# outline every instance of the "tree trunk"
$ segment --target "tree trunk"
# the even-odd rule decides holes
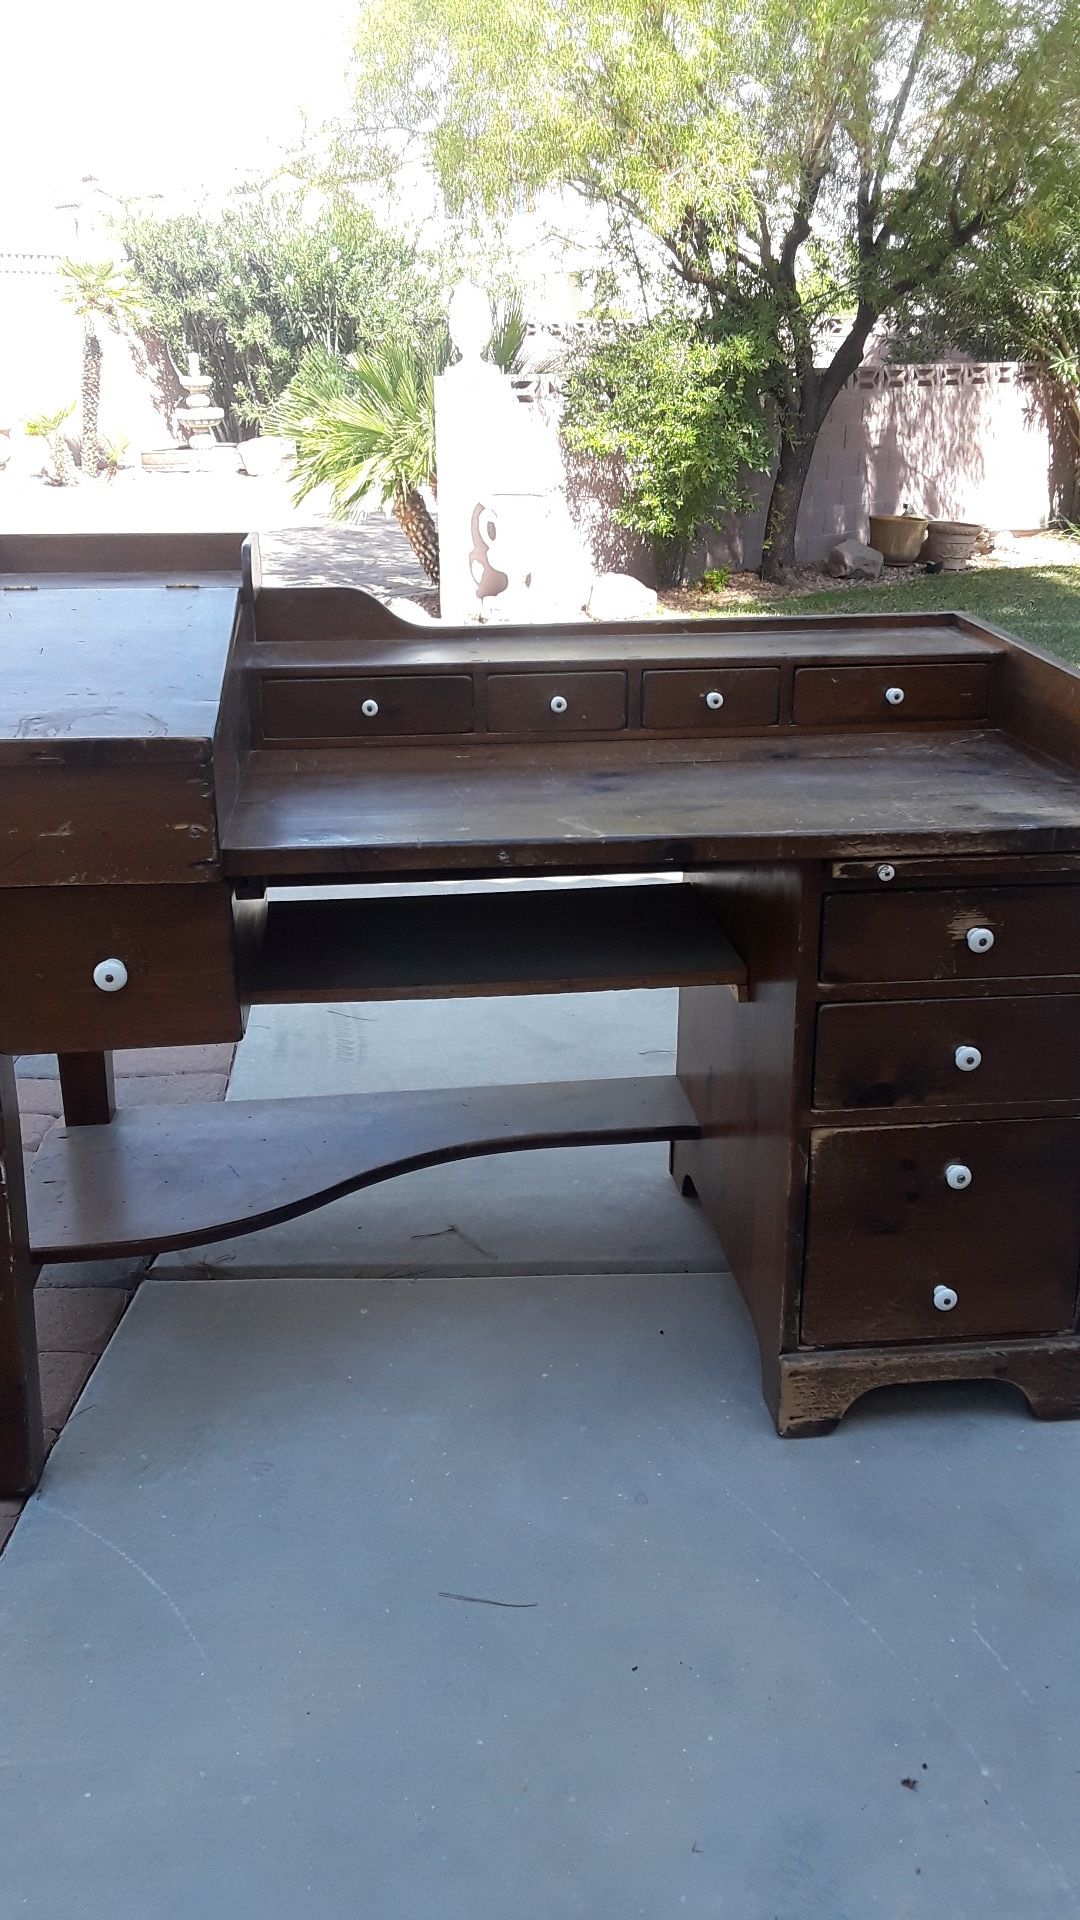
[[[81,412],[82,464],[83,476],[95,478],[99,468],[98,422],[102,349],[91,319],[87,320],[84,327]]]
[[[407,492],[395,494],[393,511],[412,548],[432,583],[437,586],[439,582],[439,553],[436,527],[422,495],[417,490],[411,489]]]
[[[763,580],[779,583],[784,581],[795,561],[795,538],[799,509],[819,428],[807,428],[800,419],[794,430],[795,437],[789,438],[786,431],[781,443],[780,459],[767,514],[761,572]]]

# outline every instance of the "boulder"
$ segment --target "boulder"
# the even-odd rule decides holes
[[[861,578],[875,580],[879,577],[885,564],[884,557],[880,551],[853,538],[848,538],[834,546],[829,552],[826,562],[826,569],[830,576],[838,578]]]
[[[646,586],[631,575],[620,573],[606,573],[597,577],[590,591],[587,610],[590,618],[597,621],[613,622],[651,618],[656,615],[657,595],[655,590]]]
[[[295,441],[287,437],[267,434],[240,441],[236,449],[242,469],[248,476],[258,478],[285,476],[295,455]]]

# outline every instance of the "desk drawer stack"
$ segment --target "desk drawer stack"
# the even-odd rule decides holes
[[[745,1033],[747,1102],[772,1049],[775,1072],[789,1047],[791,1136],[799,1145],[789,1164],[770,1152],[768,1131],[734,1091],[702,1093],[701,1066],[731,1048],[739,1023],[715,996],[683,1008],[679,1069],[714,1108],[709,1117],[741,1138],[676,1148],[676,1167],[705,1197],[755,1314],[776,1314],[796,1372],[801,1354],[825,1376],[831,1353],[873,1362],[898,1381],[938,1376],[955,1354],[961,1375],[970,1369],[972,1343],[994,1343],[995,1364],[983,1371],[1008,1373],[1009,1342],[1026,1359],[1032,1342],[1072,1338],[1076,1326],[1080,1225],[1080,874],[1064,855],[1054,882],[1052,858],[996,874],[991,863],[845,862],[789,875],[789,911],[764,917],[762,895],[749,884],[740,892],[720,875],[701,882],[734,912],[753,980],[756,943],[763,995],[757,1022]],[[748,1169],[759,1207],[775,1209],[784,1232],[741,1219],[737,1184]],[[790,1422],[790,1430],[821,1430],[829,1414]]]

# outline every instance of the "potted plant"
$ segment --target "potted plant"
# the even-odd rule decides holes
[[[931,520],[929,526],[925,546],[921,557],[927,564],[943,571],[960,571],[968,564],[982,529],[981,524],[944,520]]]
[[[871,514],[870,519],[870,545],[882,554],[886,564],[891,566],[910,565],[920,558],[920,553],[929,523],[927,517],[916,514],[906,502],[899,514]]]

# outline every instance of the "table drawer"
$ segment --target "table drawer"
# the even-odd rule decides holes
[[[0,1001],[0,1052],[61,1052],[206,1043],[240,1038],[243,1024],[234,975],[231,895],[225,886],[184,885],[172,887],[141,886],[5,889],[0,906],[0,973],[5,985]],[[121,972],[97,985],[94,970],[107,961],[121,962]]]
[[[943,1105],[1015,1104],[1063,1099],[1080,1100],[1080,996],[1063,994],[1020,998],[986,997],[934,1001],[829,1005],[819,1010],[813,1103],[819,1108],[862,1110]]]
[[[1074,1323],[1080,1230],[1080,1120],[1064,1120],[830,1130],[812,1135],[801,1333],[803,1344],[817,1346],[1034,1335],[1069,1330]]]
[[[642,726],[652,729],[690,730],[770,726],[778,723],[780,670],[773,668],[736,668],[732,669],[645,671],[642,684]]]
[[[970,980],[1080,974],[1080,886],[993,887],[950,890],[837,894],[826,898],[822,929],[821,978],[827,982]]]
[[[264,679],[262,686],[263,730],[266,739],[362,739],[401,735],[460,734],[472,730],[474,704],[472,679],[464,675],[355,676]]]
[[[488,726],[491,732],[533,735],[558,735],[575,732],[616,730],[626,727],[627,675],[621,671],[517,673],[490,675],[487,682]]]
[[[794,721],[814,725],[874,724],[887,725],[933,721],[977,721],[987,716],[989,689],[989,665],[978,663],[802,668],[794,676]]]

